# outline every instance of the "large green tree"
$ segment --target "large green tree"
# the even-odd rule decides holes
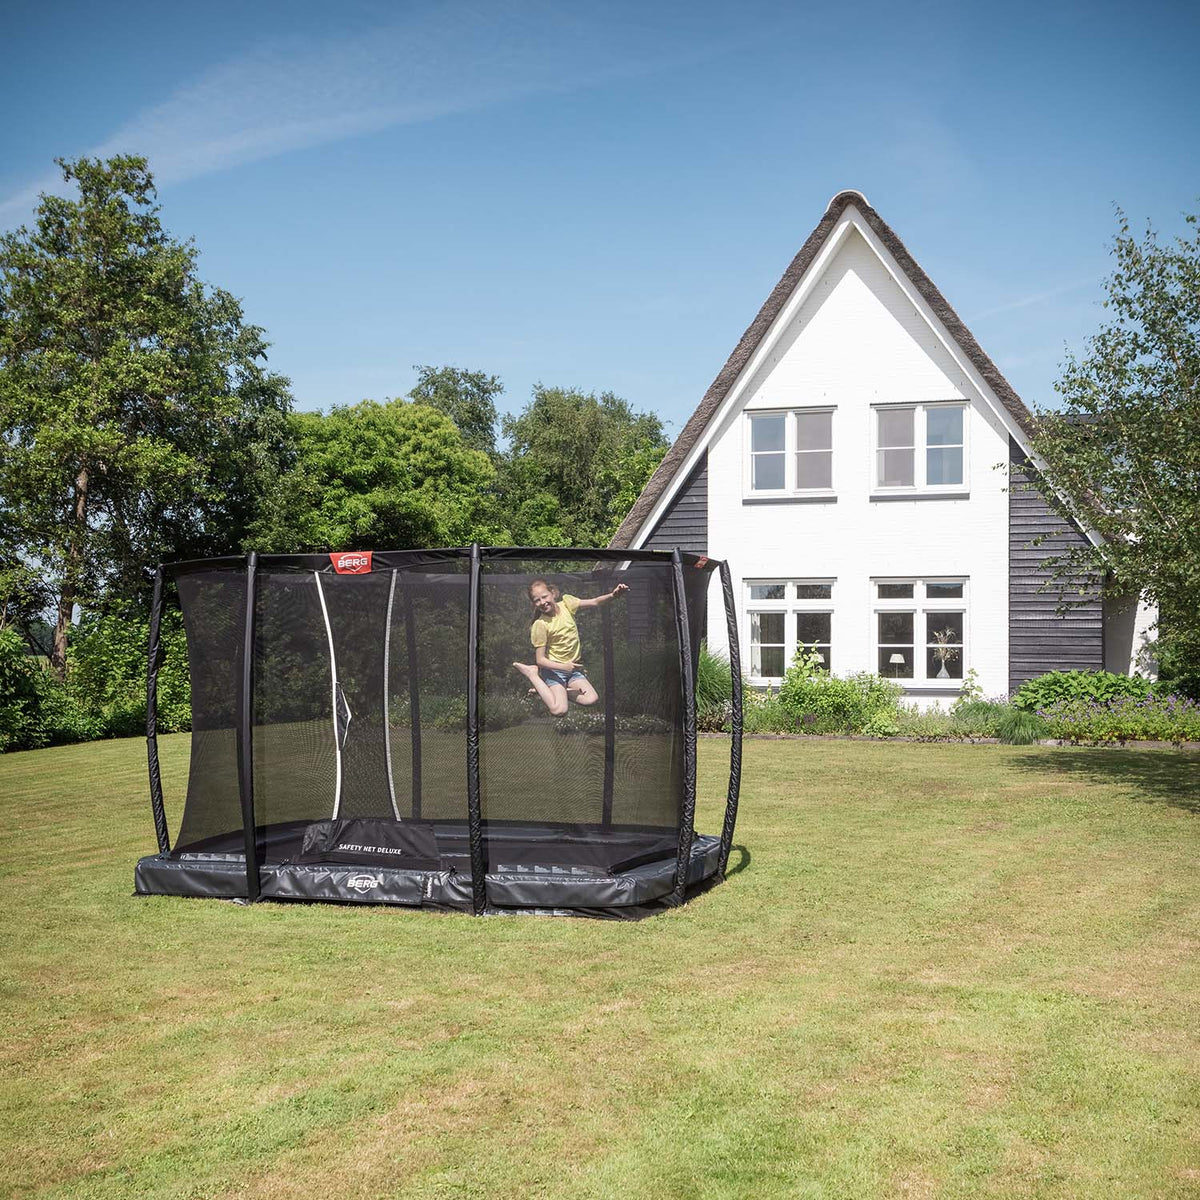
[[[528,406],[518,415],[503,418],[503,431],[509,442],[501,468],[501,508],[516,542],[529,545],[605,546],[669,446],[659,417],[634,410],[627,401],[607,391],[599,395],[537,384]]]
[[[1038,411],[1033,446],[1053,487],[1046,494],[1064,513],[1080,516],[1102,537],[1101,545],[1081,547],[1057,560],[1063,579],[1091,570],[1105,577],[1110,594],[1144,595],[1159,606],[1160,647],[1169,672],[1200,680],[1200,219],[1187,215],[1188,233],[1165,245],[1152,230],[1137,238],[1121,213],[1113,247],[1116,266],[1106,285],[1105,306],[1113,316],[1088,343],[1084,355],[1068,357],[1056,389],[1062,397],[1062,409]]]
[[[503,394],[504,388],[500,380],[483,372],[467,370],[451,366],[436,367],[419,365],[414,367],[418,374],[418,381],[409,394],[410,401],[435,408],[449,416],[459,429],[467,446],[494,456],[496,452],[497,398]]]
[[[73,610],[114,596],[127,598],[144,588],[149,566],[158,558],[237,547],[254,518],[263,478],[274,473],[283,450],[290,398],[286,380],[266,370],[263,330],[245,323],[239,301],[221,289],[207,289],[198,278],[195,246],[173,239],[162,226],[151,174],[143,157],[120,156],[107,160],[58,161],[72,197],[41,196],[33,230],[23,227],[0,237],[0,517],[7,525],[0,585],[9,588],[8,607],[26,611],[41,591],[51,597],[55,616],[52,663],[62,673]]]
[[[367,400],[353,406],[334,407],[329,413],[294,413],[290,418],[296,463],[279,477],[264,516],[255,533],[254,546],[263,551],[288,552],[457,545],[488,538],[493,464],[483,452],[466,447],[459,429],[447,416],[431,407],[397,399],[383,403]]]

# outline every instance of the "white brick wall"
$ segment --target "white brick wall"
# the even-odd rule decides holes
[[[850,228],[798,310],[780,314],[786,324],[768,355],[731,391],[731,407],[720,420],[709,448],[709,552],[731,562],[738,599],[744,603],[744,578],[835,578],[833,633],[836,674],[877,668],[872,577],[964,576],[969,579],[965,666],[975,668],[986,695],[1004,692],[1008,684],[1008,513],[1007,478],[1008,432],[997,411],[926,320],[919,296],[890,272],[868,231]],[[872,501],[872,405],[887,401],[924,402],[956,399],[967,400],[967,498]],[[745,410],[806,405],[836,405],[833,421],[835,502],[744,503]],[[726,641],[720,595],[713,589],[708,632],[714,648]],[[946,702],[947,694],[924,689],[913,696],[923,703]],[[749,646],[749,627],[743,614],[741,632],[744,654]]]

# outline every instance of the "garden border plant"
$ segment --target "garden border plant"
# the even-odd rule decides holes
[[[894,682],[863,672],[843,678],[829,675],[811,650],[800,649],[779,690],[745,687],[744,731],[746,735],[867,737],[925,742],[996,741],[1020,746],[1040,741],[1106,745],[1145,741],[1178,745],[1200,744],[1200,704],[1182,695],[1156,693],[1153,680],[1104,672],[1051,672],[1026,682],[1014,697],[984,697],[974,668],[967,671],[958,697],[948,709],[925,709],[899,701],[903,690]],[[701,662],[710,687],[697,715],[701,732],[716,733],[728,730],[728,711],[720,698],[729,683],[729,661],[703,647]]]

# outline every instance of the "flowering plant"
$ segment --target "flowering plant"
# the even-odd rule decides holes
[[[1077,742],[1123,742],[1129,740],[1168,741],[1178,743],[1200,741],[1200,705],[1191,699],[1173,694],[1158,696],[1152,692],[1144,697],[1125,695],[1104,699],[1068,698],[1056,701],[1038,709],[1036,714],[1047,723],[1052,737]]]

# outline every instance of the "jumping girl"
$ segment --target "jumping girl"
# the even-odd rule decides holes
[[[574,695],[577,704],[586,706],[596,703],[599,695],[582,670],[580,638],[574,615],[577,610],[602,606],[628,591],[627,585],[620,583],[609,593],[584,600],[572,595],[560,595],[559,590],[542,579],[534,579],[529,586],[528,593],[534,612],[530,638],[535,650],[536,666],[514,661],[513,666],[525,676],[553,716],[563,716],[568,710],[568,694]]]

